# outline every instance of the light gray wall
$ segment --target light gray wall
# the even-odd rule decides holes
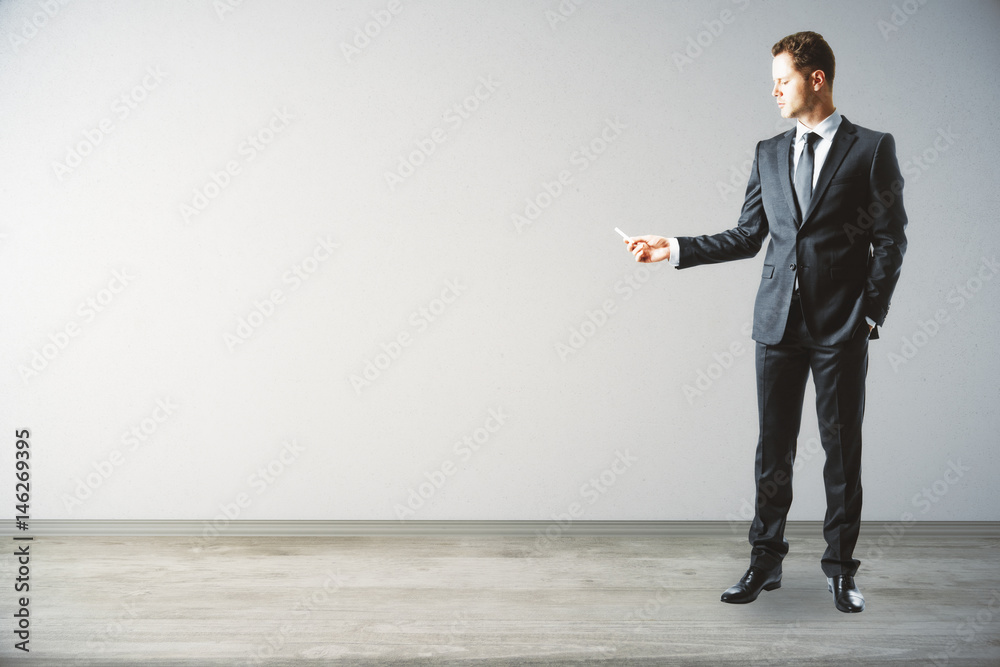
[[[997,520],[998,327],[995,224],[1000,5],[995,2],[471,2],[163,1],[0,4],[1,147],[0,306],[4,475],[11,487],[15,428],[32,430],[33,518],[212,519],[224,511],[243,519],[394,519],[413,489],[430,497],[406,519],[679,519],[745,519],[752,499],[756,414],[750,319],[762,258],[681,272],[638,267],[613,231],[686,235],[720,231],[736,223],[755,142],[785,129],[770,96],[770,45],[788,33],[809,28],[825,35],[837,54],[836,104],[853,123],[894,133],[906,183],[910,246],[882,339],[871,346],[864,478],[867,519]],[[823,518],[822,463],[809,393],[791,519]],[[279,295],[244,342],[226,342],[262,301]],[[399,183],[386,179],[421,144],[434,149]],[[512,218],[538,197],[545,209],[520,230]],[[370,361],[383,366],[369,385],[352,386]],[[366,26],[374,37],[344,50]],[[296,283],[295,266],[313,271]],[[455,442],[480,440],[477,452]]]

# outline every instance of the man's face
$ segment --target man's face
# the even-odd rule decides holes
[[[792,58],[787,52],[783,52],[773,58],[772,67],[772,76],[774,84],[772,94],[777,100],[782,118],[797,118],[815,106],[816,96],[803,75],[795,67]]]

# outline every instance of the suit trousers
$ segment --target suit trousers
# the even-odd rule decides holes
[[[823,472],[827,505],[823,529],[827,546],[820,565],[828,577],[844,574],[855,575],[860,562],[852,556],[859,536],[862,502],[861,470],[862,432],[868,359],[868,326],[863,321],[849,341],[835,345],[819,345],[810,335],[803,319],[800,301],[797,295],[793,298],[783,339],[776,345],[755,344],[759,424],[759,436],[755,460],[756,511],[749,533],[752,564],[768,571],[778,567],[789,548],[783,533],[792,499],[792,477],[806,384],[811,370],[814,380],[820,439],[826,458]]]

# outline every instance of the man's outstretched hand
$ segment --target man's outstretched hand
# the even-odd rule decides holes
[[[664,237],[655,235],[634,236],[624,241],[630,251],[635,257],[638,262],[648,263],[669,260],[669,241]]]

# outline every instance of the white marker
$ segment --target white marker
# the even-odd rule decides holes
[[[630,237],[617,227],[615,227],[615,231],[621,235],[626,241],[630,240]]]

